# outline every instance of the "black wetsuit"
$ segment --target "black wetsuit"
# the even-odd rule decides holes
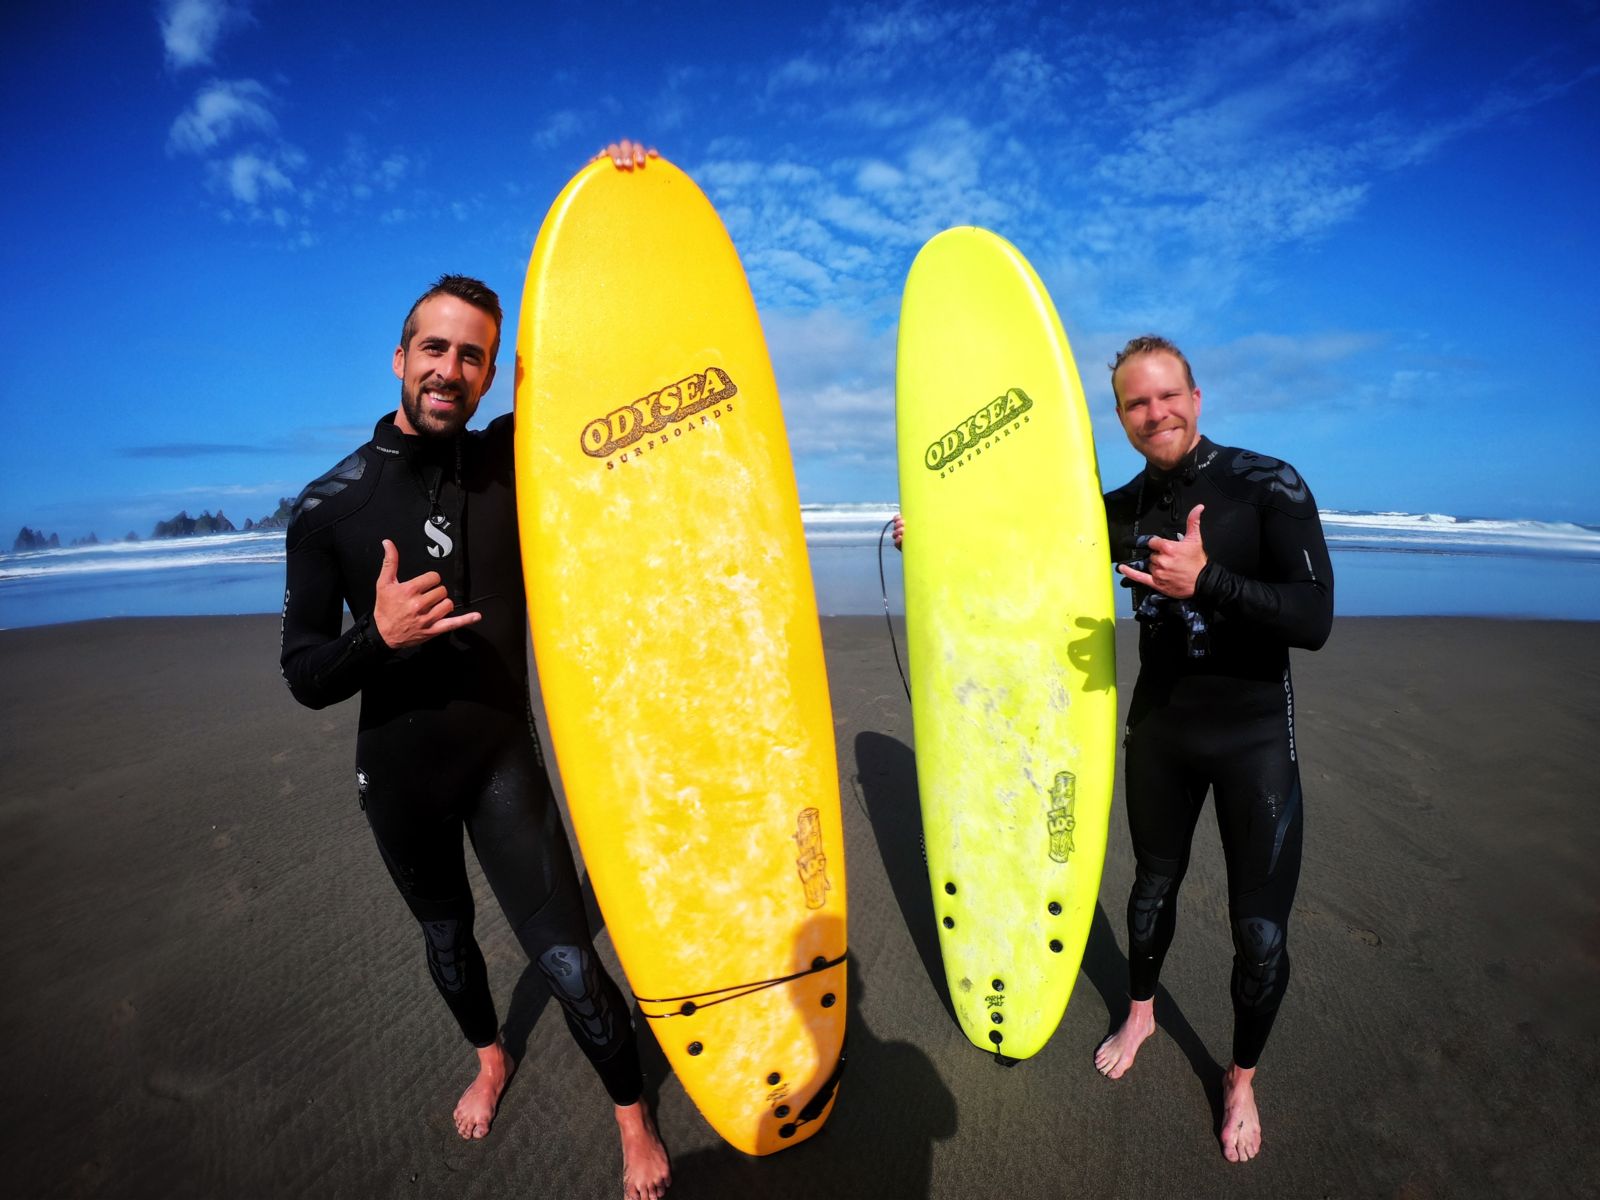
[[[1146,559],[1144,537],[1178,538],[1194,505],[1205,505],[1199,529],[1208,561],[1198,577],[1195,596],[1182,602],[1136,587],[1133,602],[1140,621],[1140,670],[1129,710],[1125,762],[1127,807],[1137,867],[1128,909],[1131,998],[1150,999],[1174,931],[1177,893],[1189,862],[1193,833],[1208,787],[1213,791],[1227,869],[1235,955],[1232,979],[1235,1064],[1253,1068],[1265,1044],[1289,977],[1287,925],[1299,872],[1303,823],[1288,649],[1319,649],[1330,632],[1333,603],[1332,571],[1314,499],[1295,469],[1284,462],[1202,440],[1173,473],[1148,469],[1105,498],[1113,556],[1122,564]]]
[[[377,423],[373,439],[304,490],[287,533],[287,573],[281,667],[295,699],[317,709],[362,693],[356,761],[359,797],[386,867],[423,931],[429,972],[467,1039],[479,1048],[493,1043],[499,1027],[481,952],[473,935],[474,906],[462,848],[463,825],[510,926],[562,1005],[570,1028],[616,1104],[633,1103],[643,1091],[638,1056],[626,1004],[593,950],[572,857],[530,719],[525,643],[526,612],[516,524],[511,417],[452,438],[407,437],[390,416]],[[397,546],[401,581],[437,569],[459,611],[480,611],[481,621],[406,650],[394,651],[381,640],[372,617],[385,537]],[[340,633],[345,605],[355,622]]]

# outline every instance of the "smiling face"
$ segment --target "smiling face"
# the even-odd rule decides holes
[[[494,367],[490,357],[498,332],[492,315],[454,295],[437,294],[422,302],[415,310],[415,330],[408,343],[395,349],[393,371],[402,382],[401,403],[395,423],[406,434],[449,437],[465,427],[494,378]]]
[[[1157,351],[1133,356],[1120,364],[1112,378],[1119,419],[1132,446],[1156,469],[1172,471],[1199,441],[1200,390],[1190,384],[1184,363],[1170,353]]]

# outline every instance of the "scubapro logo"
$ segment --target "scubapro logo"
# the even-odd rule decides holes
[[[709,365],[704,372],[696,373],[633,401],[587,423],[579,436],[583,452],[591,457],[603,458],[633,445],[646,435],[658,433],[675,423],[738,395],[738,387],[723,369]]]
[[[1033,401],[1021,388],[1013,387],[984,406],[928,446],[925,452],[925,465],[929,470],[938,471],[959,459],[985,439],[1006,430],[1033,406]]]
[[[447,556],[453,551],[454,544],[447,532],[448,524],[443,515],[435,515],[425,522],[424,533],[430,543],[425,550],[431,557],[440,558]]]

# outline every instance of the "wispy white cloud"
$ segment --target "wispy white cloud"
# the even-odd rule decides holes
[[[878,330],[868,318],[847,314],[834,307],[821,307],[805,313],[777,314],[763,320],[795,454],[830,456],[845,454],[873,459],[879,467],[892,469],[894,454],[893,428],[895,332],[892,325]]]
[[[225,33],[250,19],[245,5],[222,0],[164,0],[158,18],[167,64],[175,70],[211,64],[215,48]]]
[[[577,136],[589,123],[581,113],[573,109],[563,109],[550,114],[543,125],[532,135],[533,146],[541,150],[549,150],[568,142]]]
[[[190,105],[174,122],[169,132],[168,143],[169,152],[204,154],[216,149],[239,133],[275,133],[278,124],[272,110],[275,98],[265,86],[253,79],[213,80],[198,91]]]
[[[1053,12],[939,8],[917,3],[824,15],[808,43],[787,48],[752,95],[763,110],[821,132],[806,146],[829,145],[831,159],[785,144],[723,138],[692,171],[718,206],[743,257],[768,325],[797,451],[826,458],[865,455],[881,464],[892,451],[892,325],[900,284],[919,244],[949,224],[987,224],[1025,246],[1061,305],[1099,422],[1117,436],[1102,365],[1132,332],[1163,330],[1200,349],[1215,393],[1234,416],[1364,404],[1437,385],[1379,332],[1320,331],[1224,337],[1239,299],[1267,294],[1284,253],[1325,238],[1357,218],[1390,176],[1427,159],[1450,141],[1515,116],[1588,81],[1600,66],[1553,72],[1518,67],[1489,87],[1441,93],[1423,108],[1401,92],[1416,40],[1402,35],[1418,20],[1410,0],[1287,1],[1244,13],[1129,7],[1069,26]],[[855,328],[859,340],[841,354],[827,349],[841,328]],[[861,375],[850,357],[870,356],[876,371]],[[1163,37],[1144,36],[1159,17]]]
[[[1382,334],[1347,331],[1327,331],[1306,335],[1257,332],[1204,348],[1202,377],[1196,377],[1203,394],[1213,393],[1229,413],[1350,405],[1359,401],[1359,392],[1351,386],[1353,366],[1390,341]],[[1409,366],[1399,373],[1419,374]]]
[[[305,159],[290,147],[279,147],[274,149],[243,151],[209,163],[210,177],[214,187],[254,214],[266,216],[282,228],[290,223],[288,212],[280,207],[270,210],[265,207],[274,198],[293,194],[296,188],[290,173],[303,165]]]

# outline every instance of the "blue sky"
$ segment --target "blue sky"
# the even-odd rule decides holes
[[[8,17],[9,68],[1,85],[6,357],[0,526],[117,537],[188,507],[258,518],[356,445],[398,397],[388,362],[408,303],[442,270],[479,274],[502,293],[513,325],[527,257],[544,212],[566,179],[607,139],[644,137],[693,174],[719,208],[745,263],[770,338],[804,501],[893,500],[893,343],[900,288],[920,243],[950,224],[984,224],[1016,242],[1050,286],[1081,365],[1108,487],[1138,468],[1114,420],[1104,363],[1129,335],[1156,329],[1186,346],[1204,393],[1206,433],[1296,462],[1325,506],[1600,522],[1595,429],[1600,399],[1600,2],[1538,0],[1513,17],[1493,3],[1035,4],[828,6],[678,2],[611,6],[180,1],[96,6],[32,5]],[[509,370],[482,412],[510,409]]]

